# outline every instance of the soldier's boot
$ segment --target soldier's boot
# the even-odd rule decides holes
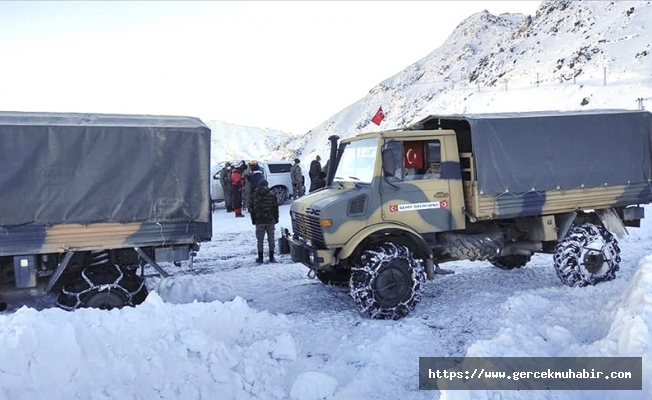
[[[276,261],[274,257],[274,251],[272,250],[273,251],[269,251],[269,261],[273,263],[277,262]]]
[[[263,252],[258,252],[258,258],[256,260],[257,263],[263,263]]]

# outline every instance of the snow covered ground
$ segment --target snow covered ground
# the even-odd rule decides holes
[[[555,274],[550,255],[537,255],[521,270],[503,271],[483,262],[459,262],[444,264],[457,272],[427,283],[423,300],[408,317],[398,321],[371,320],[360,316],[346,290],[326,286],[307,276],[307,269],[281,254],[277,263],[257,264],[253,230],[249,218],[236,219],[221,208],[214,213],[214,241],[202,245],[193,267],[164,265],[172,275],[164,280],[153,274],[146,279],[150,293],[145,303],[135,308],[107,311],[85,309],[69,312],[52,307],[42,299],[22,308],[11,308],[0,316],[0,400],[12,399],[388,399],[652,399],[652,219],[644,221],[640,229],[630,228],[630,235],[621,240],[622,261],[618,279],[591,288],[572,288],[562,285]],[[643,356],[643,392],[519,391],[418,391],[418,358],[438,356],[583,356]],[[290,227],[289,205],[283,205],[279,227]],[[652,217],[652,207],[646,207],[646,214]]]

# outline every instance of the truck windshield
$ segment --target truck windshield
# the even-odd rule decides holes
[[[365,183],[370,184],[374,176],[374,169],[376,162],[377,148],[378,138],[370,138],[349,143],[344,149],[335,174],[334,180],[345,181],[353,181],[357,183]]]

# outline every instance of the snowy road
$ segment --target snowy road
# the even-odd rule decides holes
[[[623,255],[617,280],[588,288],[564,287],[555,275],[550,255],[536,255],[524,269],[504,271],[482,262],[457,262],[443,265],[457,272],[426,283],[423,299],[412,314],[398,322],[365,319],[357,311],[346,290],[327,286],[307,277],[308,269],[281,254],[277,263],[255,264],[255,245],[250,218],[236,218],[219,208],[214,214],[214,241],[202,245],[192,269],[186,262],[181,268],[165,265],[172,276],[163,280],[153,275],[146,280],[151,293],[145,303],[135,308],[107,311],[21,308],[0,315],[0,399],[31,398],[66,399],[74,398],[293,399],[431,399],[435,398],[490,399],[572,399],[649,398],[652,393],[649,380],[644,382],[644,392],[564,392],[560,391],[442,392],[418,390],[418,357],[437,356],[643,356],[644,378],[652,372],[652,256],[652,221],[645,220],[642,229],[630,229],[631,235],[620,241]],[[290,227],[288,205],[282,206],[280,227]]]

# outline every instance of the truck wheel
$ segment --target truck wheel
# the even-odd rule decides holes
[[[133,271],[117,265],[106,264],[84,268],[78,280],[63,287],[56,304],[63,309],[72,310],[79,308],[95,308],[109,310],[126,306],[134,306],[143,302],[147,295],[147,290],[142,279]]]
[[[441,235],[441,240],[442,252],[449,255],[453,258],[459,260],[482,261],[493,259],[501,250],[504,244],[504,236],[502,231],[498,230],[485,233],[472,235],[449,233]]]
[[[280,205],[284,204],[287,198],[287,193],[288,193],[287,189],[283,186],[274,186],[271,190],[272,193],[276,196],[278,204]]]
[[[526,265],[531,259],[531,255],[528,256],[524,255],[511,255],[509,256],[497,257],[493,259],[489,260],[493,265],[501,269],[506,270],[511,270],[515,268],[520,268]]]
[[[353,267],[350,282],[350,293],[361,313],[369,317],[379,319],[399,319],[409,314],[415,307],[421,299],[422,286],[425,282],[425,275],[422,263],[414,259],[411,251],[407,247],[387,242],[377,247],[363,252],[357,265]]]
[[[351,274],[351,269],[337,269],[333,271],[322,271],[316,272],[317,278],[323,283],[329,285],[344,287],[349,285]]]
[[[554,256],[554,265],[558,276],[565,285],[572,286],[580,286],[595,285],[601,282],[615,279],[615,274],[619,269],[620,255],[620,249],[616,240],[611,233],[601,226],[590,224],[585,224],[580,226],[573,227],[562,241],[557,244]]]

